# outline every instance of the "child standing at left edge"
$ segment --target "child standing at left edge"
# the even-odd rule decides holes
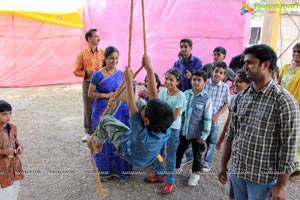
[[[11,119],[12,107],[9,103],[3,100],[0,100],[0,200],[17,200],[19,186],[20,182],[24,177],[22,166],[21,162],[18,155],[21,155],[23,151],[23,148],[17,138],[17,129],[15,125],[10,122]]]

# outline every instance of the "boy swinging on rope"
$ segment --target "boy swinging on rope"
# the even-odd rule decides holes
[[[90,139],[88,146],[95,152],[101,152],[102,145],[107,138],[109,138],[111,143],[114,145],[117,150],[119,155],[128,162],[139,167],[144,167],[148,166],[154,162],[159,154],[162,147],[170,136],[170,132],[168,129],[174,120],[173,110],[167,103],[157,98],[158,97],[154,73],[151,64],[150,58],[145,54],[143,57],[142,63],[147,72],[150,101],[139,110],[136,105],[135,100],[133,86],[133,78],[132,71],[127,66],[124,73],[124,77],[126,84],[127,91],[126,94],[127,103],[130,111],[130,119],[129,117],[130,128],[118,120],[109,115],[105,116],[101,119],[97,128],[95,131],[95,136]]]

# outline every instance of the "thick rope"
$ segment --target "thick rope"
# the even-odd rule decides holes
[[[103,189],[99,173],[97,166],[95,164],[93,157],[93,153],[91,143],[93,139],[94,135],[94,133],[91,138],[87,143],[87,145],[90,150],[90,162],[93,168],[95,173],[96,179],[97,190],[100,196],[100,197],[104,198],[108,195],[106,195],[107,190]]]
[[[129,37],[128,52],[128,63],[127,65],[130,69],[131,61],[131,53],[132,37],[132,30],[133,24],[132,26],[133,22],[133,0],[131,0],[130,14],[130,18],[129,33]]]
[[[122,93],[124,91],[125,87],[125,81],[123,80],[120,86],[116,92],[115,93],[114,97],[110,98],[108,104],[108,105],[103,113],[102,117],[103,116],[104,116],[108,114],[112,108],[114,108],[116,104],[116,101]],[[143,69],[143,66],[141,66],[135,73],[133,76],[133,79],[136,78],[137,74]]]
[[[143,30],[143,35],[144,49],[144,54],[147,54],[146,38],[146,33],[145,20],[144,5],[144,0],[142,0],[142,16]]]
[[[104,198],[108,195],[106,195],[107,190],[104,190],[102,186],[100,177],[98,169],[95,164],[93,157],[93,153],[91,144],[95,135],[97,131],[95,131],[90,138],[87,145],[90,149],[90,161],[93,168],[96,173],[96,178],[97,190],[100,196]],[[116,101],[123,91],[124,91],[125,87],[125,81],[123,80],[120,86],[116,92],[113,98],[110,98],[107,106],[101,117],[102,117],[108,114],[111,109],[116,106]],[[129,35],[128,57],[128,65],[127,65],[130,69],[131,57],[131,51],[132,37],[133,7],[133,0],[131,0],[130,16]],[[142,6],[143,26],[143,31],[144,49],[144,53],[146,53],[146,40],[144,12],[144,1],[142,0]],[[136,72],[133,77],[133,80],[137,75],[143,68],[143,66],[142,65]]]
[[[115,93],[114,97],[109,99],[108,105],[103,113],[103,116],[107,115],[111,109],[115,107],[116,103],[116,101],[124,90],[125,88],[125,81],[123,80],[120,86],[116,92]],[[129,35],[129,39],[128,58],[128,63],[127,65],[130,69],[131,61],[131,55],[132,37],[132,27],[133,9],[133,3],[131,3],[131,8],[130,23],[129,29],[130,29]],[[144,4],[144,0],[141,1],[142,9],[142,14],[143,32],[143,36],[144,50],[144,54],[147,54],[146,36],[145,17]],[[136,72],[133,77],[133,80],[137,75],[143,68],[143,66],[141,66]]]

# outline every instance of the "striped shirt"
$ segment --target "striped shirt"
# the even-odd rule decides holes
[[[277,178],[279,174],[287,174],[292,172],[297,165],[296,159],[297,137],[300,133],[300,112],[297,104],[294,98],[282,87],[271,80],[269,84],[256,93],[251,85],[245,90],[237,95],[230,106],[231,118],[229,129],[226,135],[226,140],[232,142],[231,161],[231,173],[235,174],[240,178],[246,179],[258,183],[267,183]]]
[[[87,81],[89,81],[91,77],[85,77],[85,72],[86,70],[91,71],[96,71],[100,69],[102,67],[104,59],[104,54],[103,50],[102,50],[97,47],[95,51],[93,53],[90,47],[88,47],[86,48],[78,54],[75,64],[75,67],[73,73],[75,76],[84,78]]]
[[[218,82],[220,83],[214,84],[211,79],[208,79],[206,84],[204,87],[204,91],[208,93],[210,96],[212,100],[212,114],[214,115],[219,112],[219,111],[224,104],[230,102],[230,94],[228,85],[221,81]],[[215,125],[217,125],[219,122],[219,118]]]

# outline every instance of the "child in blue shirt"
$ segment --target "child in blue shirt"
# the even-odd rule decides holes
[[[193,73],[191,81],[193,89],[186,90],[184,93],[187,99],[187,103],[185,113],[185,119],[183,125],[181,133],[180,142],[177,150],[176,163],[176,168],[180,168],[182,158],[190,143],[192,144],[192,148],[194,157],[192,169],[192,173],[188,181],[188,186],[196,186],[200,178],[199,173],[201,169],[201,162],[202,154],[206,149],[205,145],[205,141],[209,134],[211,129],[212,111],[212,102],[210,96],[203,89],[206,83],[207,77],[207,73],[200,70]]]
[[[131,70],[127,67],[124,73],[124,78],[126,82],[127,93],[126,94],[127,102],[130,112],[130,119],[129,117],[130,128],[118,120],[109,115],[102,117],[96,130],[96,134],[88,143],[95,153],[101,151],[102,145],[107,138],[109,138],[111,143],[114,145],[117,150],[119,155],[128,162],[139,167],[145,167],[153,163],[157,158],[164,144],[170,136],[170,132],[166,130],[172,125],[174,117],[172,108],[165,102],[157,98],[158,97],[155,79],[150,59],[147,55],[143,55],[143,63],[145,70],[146,68],[149,83],[148,86],[150,99],[140,112],[136,106],[133,87],[132,83],[133,79]]]

